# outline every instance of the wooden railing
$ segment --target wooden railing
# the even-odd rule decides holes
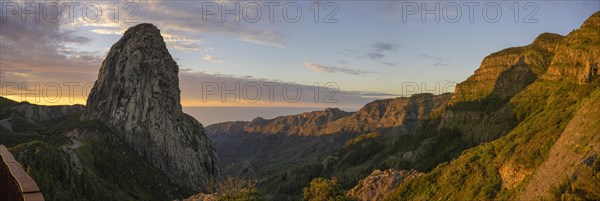
[[[44,198],[40,190],[35,181],[34,181],[14,158],[4,145],[0,145],[0,157],[1,161],[0,166],[0,200],[5,201],[44,201]]]

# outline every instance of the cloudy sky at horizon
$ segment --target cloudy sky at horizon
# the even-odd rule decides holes
[[[98,70],[110,46],[118,40],[126,29],[139,23],[153,23],[160,29],[170,52],[180,66],[180,84],[182,91],[182,105],[187,106],[220,107],[299,107],[322,108],[326,107],[357,108],[372,100],[428,92],[434,93],[453,92],[453,85],[466,79],[475,70],[485,55],[508,47],[528,45],[539,33],[550,32],[565,35],[580,26],[586,18],[600,9],[600,1],[486,1],[482,2],[416,1],[222,1],[136,1],[130,3],[111,1],[106,2],[82,1],[46,1],[36,6],[42,12],[40,22],[34,22],[35,15],[22,15],[22,8],[34,8],[19,1],[3,1],[0,10],[0,77],[2,96],[47,105],[85,103],[86,91],[97,77]],[[70,93],[68,86],[74,86],[74,98],[48,99],[22,96],[21,90],[33,90],[39,82],[39,89],[53,89],[60,84],[63,96]],[[241,92],[239,100],[231,96],[222,99],[218,93],[207,96],[203,83],[219,88],[223,82],[229,89],[239,82],[241,91],[246,88],[254,92],[245,94]],[[276,83],[274,101],[269,101],[265,84]],[[224,8],[233,9],[238,3],[240,15],[221,15]],[[63,12],[57,23],[50,19],[56,16],[56,5],[60,6]],[[439,15],[421,13],[423,9],[433,10],[438,3]],[[255,102],[256,86],[262,86],[261,101]],[[68,14],[65,5],[75,5],[72,15]],[[318,95],[314,94],[315,82],[319,87]],[[298,93],[301,89],[302,98],[293,99]],[[287,96],[283,88],[290,85]],[[56,97],[55,93],[50,90],[48,96]],[[269,14],[271,8],[274,14],[272,20]],[[474,12],[470,17],[469,4]],[[114,21],[118,9],[118,20]],[[498,16],[495,9],[501,9]]]

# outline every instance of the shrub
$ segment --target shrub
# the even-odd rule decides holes
[[[304,200],[311,201],[341,201],[352,200],[346,196],[343,189],[338,183],[337,179],[335,177],[331,179],[319,178],[314,179],[310,182],[310,186],[304,188]]]

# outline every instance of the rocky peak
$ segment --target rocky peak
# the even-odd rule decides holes
[[[492,96],[508,99],[522,90],[536,79],[540,75],[544,74],[547,70],[557,49],[557,46],[564,37],[560,35],[551,33],[542,33],[532,43],[526,46],[508,48],[495,52],[484,58],[479,67],[468,79],[460,83],[456,86],[454,96],[452,97],[451,104],[455,104],[461,102],[479,101]]]
[[[600,12],[597,12],[593,14],[582,24],[581,28],[600,28]]]
[[[564,38],[565,37],[559,34],[546,32],[545,32],[536,37],[532,43],[534,45],[550,48],[554,49],[558,42]]]
[[[543,77],[543,78],[551,80],[565,80],[581,84],[589,84],[599,76],[600,56],[600,48],[598,48],[600,41],[600,12],[596,12],[584,22],[580,29],[574,30],[565,37],[558,46],[554,57],[548,71]]]
[[[218,161],[213,144],[207,137],[201,124],[181,110],[178,71],[178,66],[169,53],[158,28],[151,24],[139,24],[127,30],[122,38],[112,46],[101,66],[97,80],[88,97],[86,108],[82,116],[83,120],[99,120],[117,133],[142,156],[153,165],[167,174],[174,182],[179,183],[197,190],[207,190],[208,182],[219,177],[220,173]]]
[[[399,170],[389,169],[381,171],[376,169],[370,175],[363,179],[359,181],[357,185],[348,191],[347,195],[358,200],[363,201],[377,201],[382,200],[394,189],[404,182],[413,178],[423,175],[424,174],[414,170]]]

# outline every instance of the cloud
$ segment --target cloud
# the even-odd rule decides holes
[[[361,107],[365,104],[374,100],[393,96],[395,95],[378,92],[354,91],[345,91],[336,84],[330,82],[328,86],[320,86],[319,95],[315,103],[315,86],[298,83],[286,82],[278,80],[259,78],[252,76],[237,76],[225,74],[210,74],[205,72],[191,71],[188,72],[180,72],[180,85],[182,93],[182,99],[184,106],[229,106],[237,104],[249,106],[272,107],[328,107],[351,108],[357,109]],[[232,94],[237,92],[238,97]],[[236,103],[236,98],[240,100]],[[324,97],[328,97],[327,101]]]
[[[433,64],[433,67],[444,67],[449,65],[447,63],[437,62]]]
[[[108,35],[121,35],[126,31],[123,29],[116,28],[118,29],[112,28],[97,28],[99,29],[95,29],[89,30],[92,32],[97,34]]]
[[[371,44],[370,43],[371,50],[368,52],[364,53],[363,58],[369,58],[375,60],[379,60],[385,57],[388,53],[396,51],[400,46],[394,43],[386,42],[376,42]]]
[[[385,52],[396,51],[399,47],[399,45],[392,43],[377,42],[370,45],[373,47],[375,52]]]
[[[309,68],[317,72],[326,73],[341,73],[355,75],[361,75],[370,73],[374,73],[370,71],[364,71],[355,69],[345,68],[330,66],[325,66],[312,63],[308,62],[304,62],[305,67]]]
[[[42,73],[59,72],[64,74],[75,73],[87,73],[92,74],[96,72],[102,61],[102,52],[84,51],[77,48],[80,46],[88,43],[93,39],[80,35],[80,32],[62,27],[60,23],[51,23],[41,19],[39,23],[31,20],[22,23],[20,13],[5,16],[5,21],[1,22],[2,29],[0,29],[0,59],[1,71],[10,73],[27,71],[30,73]],[[49,12],[56,12],[50,8]],[[50,76],[43,79],[52,79]]]
[[[282,32],[276,30],[280,24],[274,23],[262,23],[262,21],[255,23],[236,22],[231,15],[224,24],[221,19],[221,15],[202,15],[203,4],[178,1],[140,1],[131,5],[137,5],[138,10],[131,18],[135,20],[135,23],[114,22],[112,15],[104,14],[100,21],[92,23],[86,21],[82,18],[77,18],[74,23],[68,24],[72,28],[86,28],[97,34],[113,34],[120,35],[129,27],[141,22],[150,22],[158,27],[165,38],[165,42],[171,47],[186,51],[197,50],[189,47],[193,43],[198,46],[201,39],[208,36],[217,36],[231,38],[255,44],[274,47],[284,47],[285,37]],[[99,3],[103,10],[109,10],[114,9],[112,3]],[[238,2],[223,2],[229,7]],[[177,38],[173,40],[166,36],[176,36]],[[181,45],[182,41],[188,43],[188,46]],[[268,20],[268,17],[264,17],[260,20]]]
[[[223,61],[218,59],[211,55],[206,54],[203,59],[205,61],[216,63],[222,64],[223,62]]]
[[[419,56],[426,59],[431,60],[429,61],[433,62],[432,67],[444,67],[450,65],[447,62],[447,60],[442,58],[426,54],[420,54]]]
[[[362,92],[362,97],[366,98],[381,99],[386,99],[400,97],[404,95],[400,94],[384,93],[367,92],[364,92],[363,94]]]
[[[395,66],[398,64],[391,62],[382,62],[383,65],[390,66]]]
[[[394,66],[398,65],[394,62],[384,60],[389,54],[396,51],[401,48],[401,45],[395,43],[389,42],[376,42],[369,44],[365,51],[361,51],[350,49],[345,49],[342,51],[340,51],[340,54],[347,56],[356,58],[361,59],[369,59],[387,66]]]
[[[374,60],[381,59],[384,57],[385,57],[385,55],[381,53],[377,52],[368,52],[367,54],[366,52],[364,56],[367,58],[374,59]]]

